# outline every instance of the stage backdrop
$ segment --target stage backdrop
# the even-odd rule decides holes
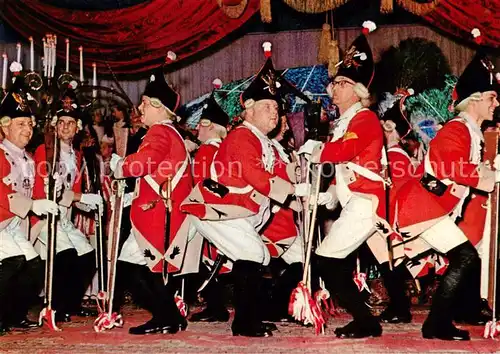
[[[272,41],[273,62],[278,69],[284,68],[316,65],[317,50],[319,38],[319,31],[295,31],[293,32],[282,32],[274,34],[258,34],[246,35],[219,51],[201,60],[181,69],[167,74],[167,78],[181,93],[183,102],[187,102],[212,90],[212,82],[214,78],[220,78],[223,82],[227,82],[248,77],[256,73],[264,62],[264,58],[261,45],[265,41]],[[420,37],[436,42],[449,61],[453,74],[460,74],[472,57],[474,50],[456,42],[425,26],[389,26],[380,28],[369,35],[369,41],[372,46],[376,61],[380,57],[380,53],[391,45],[398,45],[400,41],[413,37]],[[119,81],[133,102],[137,103],[146,84],[146,79],[137,81]],[[338,30],[338,35],[341,49],[346,48],[351,41],[360,33],[360,28]],[[0,44],[0,53],[6,51],[10,58],[15,58],[16,44],[9,44],[4,46]],[[24,47],[22,61],[25,66],[29,64],[26,50]],[[110,81],[98,81],[105,85],[113,85]],[[496,68],[500,67],[500,62],[496,56]],[[91,73],[87,72],[85,77],[89,78]]]

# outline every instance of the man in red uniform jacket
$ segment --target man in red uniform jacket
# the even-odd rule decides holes
[[[5,137],[0,143],[0,336],[12,328],[28,329],[38,327],[38,323],[28,320],[26,316],[30,308],[36,301],[43,284],[43,264],[38,254],[29,239],[29,221],[28,214],[32,212],[38,215],[43,215],[49,213],[58,214],[57,204],[47,199],[36,199],[32,198],[33,187],[35,178],[35,163],[25,149],[33,134],[34,118],[28,104],[27,91],[23,84],[25,79],[21,76],[17,76],[13,84],[0,106],[0,125],[1,135]]]
[[[189,156],[181,136],[172,124],[176,116],[174,112],[179,104],[180,96],[166,83],[162,66],[152,76],[142,96],[142,102],[138,109],[142,114],[142,121],[149,129],[137,152],[122,158],[114,154],[110,165],[116,178],[137,177],[137,182],[130,213],[132,228],[131,234],[125,242],[120,256],[120,260],[149,267],[151,272],[148,279],[131,279],[131,281],[144,281],[144,294],[148,299],[145,306],[152,314],[152,319],[144,324],[129,330],[130,334],[175,333],[186,328],[187,322],[180,314],[174,301],[175,290],[171,281],[165,287],[162,275],[165,266],[168,274],[179,273],[186,265],[184,261],[189,227],[186,217],[180,210],[180,204],[188,195],[192,187],[192,174],[189,165]],[[171,177],[172,205],[170,228],[166,231],[166,208],[163,200],[165,191],[159,189],[167,179]]]
[[[210,177],[210,167],[223,139],[227,136],[227,126],[229,123],[229,117],[219,105],[214,96],[213,91],[203,109],[200,120],[197,127],[198,135],[198,140],[202,143],[195,155],[193,161],[193,176],[195,185]],[[223,292],[216,277],[206,285],[200,294],[206,304],[206,308],[190,317],[190,321],[195,322],[227,322],[229,319],[229,313],[225,306]],[[214,264],[218,250],[211,244],[204,239],[203,250],[203,263],[208,262]],[[222,266],[221,270],[228,269]],[[195,237],[202,237],[200,234]],[[203,269],[201,273],[206,273]]]
[[[492,120],[494,108],[498,106],[496,89],[497,85],[491,62],[482,53],[478,52],[459,79],[455,88],[454,97],[457,103],[456,110],[460,112],[458,116],[445,124],[432,141],[424,160],[425,176],[419,181],[412,181],[404,185],[398,193],[396,216],[399,229],[402,234],[410,236],[418,235],[435,249],[446,255],[449,261],[449,266],[434,297],[430,313],[422,328],[423,338],[437,338],[447,340],[470,340],[468,331],[458,329],[452,324],[453,314],[452,309],[457,293],[468,275],[478,271],[480,263],[477,251],[460,228],[455,223],[456,216],[461,215],[464,201],[472,188],[489,192],[500,179],[499,171],[493,171],[486,165],[481,162],[481,143],[484,139],[479,125],[485,120]],[[498,169],[499,160],[497,155],[494,166]]]
[[[333,223],[329,232],[316,250],[318,271],[330,293],[338,296],[341,303],[353,317],[353,322],[334,331],[337,336],[343,338],[358,338],[381,335],[382,329],[376,318],[372,316],[352,278],[355,267],[356,251],[369,237],[382,237],[376,234],[377,230],[385,236],[389,234],[389,228],[385,222],[385,200],[384,181],[382,177],[382,155],[384,144],[384,138],[381,125],[375,113],[366,108],[369,103],[369,88],[374,72],[372,53],[365,34],[376,27],[373,22],[365,21],[363,33],[352,43],[339,65],[337,74],[326,88],[338,108],[340,115],[334,128],[331,142],[319,145],[313,142],[307,142],[299,152],[311,153],[310,147],[316,145],[311,157],[312,163],[335,163],[335,189],[340,203],[343,208],[339,218]]]
[[[262,266],[269,263],[270,255],[258,232],[265,225],[270,215],[270,199],[283,204],[291,194],[307,194],[307,186],[296,187],[291,183],[277,176],[275,172],[275,154],[271,142],[266,135],[278,125],[278,103],[277,76],[269,58],[252,83],[242,95],[245,109],[243,116],[245,121],[242,125],[234,129],[222,143],[211,166],[210,178],[196,185],[193,191],[183,203],[182,210],[193,215],[192,221],[199,233],[213,244],[227,257],[234,262],[233,271],[235,281],[234,296],[235,318],[232,324],[233,335],[257,337],[271,336],[270,327],[263,324],[259,313],[258,296],[262,273]],[[292,177],[296,171],[294,167],[290,169]]]
[[[95,252],[89,241],[88,237],[75,227],[71,219],[72,205],[86,211],[98,209],[98,205],[102,205],[102,197],[96,194],[82,193],[82,184],[81,175],[82,157],[80,151],[74,148],[73,141],[77,133],[82,130],[81,111],[74,91],[69,88],[62,94],[58,103],[58,110],[52,121],[55,128],[60,149],[58,164],[55,168],[58,174],[63,191],[62,197],[59,203],[60,215],[56,229],[56,256],[54,264],[53,306],[56,311],[56,321],[69,322],[72,315],[88,317],[95,316],[95,312],[81,306],[83,296],[95,273]],[[45,184],[44,180],[47,176],[46,153],[45,145],[43,144],[36,149],[34,157],[35,162],[38,167],[35,180],[34,195],[38,198],[46,197]],[[33,237],[38,237],[34,246],[39,250],[42,260],[46,258],[47,229],[46,219],[36,219],[31,231]]]

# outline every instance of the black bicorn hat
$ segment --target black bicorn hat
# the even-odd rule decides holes
[[[410,122],[407,117],[405,108],[404,103],[406,99],[411,94],[406,92],[398,95],[399,98],[392,105],[385,113],[381,114],[381,118],[384,122],[383,127],[385,131],[392,131],[392,129],[396,130],[400,138],[403,139],[409,135],[412,132],[413,128]]]
[[[367,35],[376,29],[376,25],[371,21],[364,21],[362,33],[354,40],[346,51],[341,61],[337,65],[337,71],[336,76],[343,76],[363,85],[368,89],[372,81],[374,74],[374,61],[372,51],[367,39]]]
[[[218,124],[226,128],[230,119],[226,112],[222,108],[218,103],[215,98],[215,90],[221,87],[222,83],[219,78],[213,81],[214,88],[211,94],[204,105],[202,111],[201,115],[201,119],[205,119],[209,120],[213,123]]]
[[[19,75],[15,77],[14,81],[6,95],[2,101],[0,105],[0,118],[8,117],[12,119],[22,117],[33,117],[33,114],[29,105],[29,95],[28,88],[25,84],[23,76]]]
[[[57,117],[67,116],[75,119],[76,120],[81,119],[82,115],[82,111],[75,91],[71,85],[64,90],[60,96],[59,101],[57,105],[57,109],[56,113]]]
[[[159,100],[165,107],[173,113],[176,111],[179,106],[180,102],[180,94],[173,89],[167,82],[163,72],[164,64],[163,64],[157,68],[151,76],[149,81],[142,95],[151,98],[155,98]],[[174,52],[169,52],[166,59],[165,63],[169,63],[175,60],[176,57]]]
[[[257,101],[267,99],[273,100],[279,102],[280,99],[279,94],[279,89],[281,85],[278,79],[278,74],[275,69],[271,59],[269,56],[265,63],[259,71],[252,82],[241,95],[241,101],[243,105],[247,100],[251,99],[256,102]]]

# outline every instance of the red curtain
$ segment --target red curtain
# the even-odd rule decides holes
[[[424,19],[436,27],[452,35],[463,39],[472,41],[471,30],[477,27],[481,32],[483,39],[483,44],[495,48],[500,47],[500,0],[440,0],[435,10],[423,17]]]
[[[71,46],[70,60],[73,67],[78,67],[79,54],[77,49],[80,45],[84,47],[84,63],[89,70],[93,61],[103,72],[107,72],[106,60],[115,73],[130,74],[150,71],[163,61],[168,51],[174,51],[177,55],[177,60],[182,60],[212,45],[244,24],[259,8],[260,0],[248,0],[248,7],[239,19],[229,19],[219,8],[216,0],[151,0],[144,3],[123,9],[103,11],[77,11],[53,7],[36,0],[5,0],[1,14],[2,18],[25,37],[33,36],[37,45],[41,47],[42,37],[46,32],[58,35],[58,58],[65,60],[64,39],[69,37]]]

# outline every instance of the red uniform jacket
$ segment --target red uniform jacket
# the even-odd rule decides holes
[[[219,146],[211,144],[202,144],[199,148],[195,155],[193,162],[193,177],[195,185],[201,182],[205,179],[210,177],[210,167],[213,161],[215,155],[218,150]]]
[[[0,230],[7,226],[13,217],[18,216],[24,219],[28,214],[31,209],[32,203],[32,199],[24,195],[13,190],[12,184],[9,180],[9,176],[11,173],[11,165],[5,156],[5,152],[0,148]]]
[[[379,176],[382,170],[382,149],[384,145],[384,137],[382,128],[380,122],[375,113],[369,110],[361,110],[356,113],[349,123],[343,137],[333,142],[328,142],[321,147],[320,162],[325,163],[343,164],[351,162],[364,168],[374,173]],[[374,204],[374,221],[377,220],[377,226],[384,235],[389,232],[385,221],[386,207],[386,198],[383,182],[372,180],[352,170],[346,166],[342,166],[342,173],[350,191],[355,194],[359,194],[371,198]],[[385,226],[378,223],[382,222]],[[332,184],[336,183],[335,179]]]
[[[413,180],[407,183],[402,187],[397,196],[397,202],[398,208],[397,213],[399,230],[407,236],[416,236],[430,227],[443,218],[452,213],[462,199],[467,195],[469,187],[487,191],[491,191],[494,185],[494,172],[481,163],[471,161],[472,138],[470,132],[463,119],[457,119],[449,122],[440,130],[430,144],[429,150],[426,157],[429,161],[435,177],[449,184],[444,194],[439,196],[426,190],[421,184],[419,180]]]
[[[205,186],[201,183],[197,184],[190,195],[183,203],[182,210],[201,219],[214,220],[232,219],[251,216],[258,213],[261,204],[267,197],[283,204],[292,188],[290,182],[279,177],[272,171],[266,171],[263,161],[263,150],[261,142],[255,133],[245,124],[231,131],[227,137],[222,143],[212,165],[215,177],[219,183],[228,188],[228,193],[224,193],[224,189],[217,186]]]
[[[138,177],[130,214],[134,234],[150,268],[154,272],[161,272],[164,259],[168,262],[168,272],[178,272],[182,267],[186,250],[189,225],[184,214],[180,211],[180,204],[188,195],[192,187],[192,174],[189,166],[188,155],[182,138],[172,125],[167,123],[162,123],[151,126],[137,152],[129,155],[118,165],[115,174],[116,178]],[[169,176],[173,179],[184,167],[184,170],[172,192],[172,208],[170,230],[169,248],[165,251],[165,233],[166,209],[163,200],[158,193],[158,189]],[[155,184],[155,188],[152,188],[145,178],[150,175]]]
[[[43,199],[47,198],[44,188],[44,178],[48,177],[46,153],[45,145],[41,144],[35,151],[34,157],[36,169],[35,174],[35,182],[33,192],[33,199]],[[62,198],[59,202],[59,204],[68,208],[72,205],[73,201],[74,193],[82,193],[81,186],[82,188],[81,174],[82,156],[79,151],[75,151],[76,159],[76,176],[71,190],[63,190]],[[31,219],[31,223],[32,227],[31,232],[31,237],[37,237],[41,231],[44,224],[39,222],[43,220],[34,214]],[[64,180],[67,176],[61,176]]]

